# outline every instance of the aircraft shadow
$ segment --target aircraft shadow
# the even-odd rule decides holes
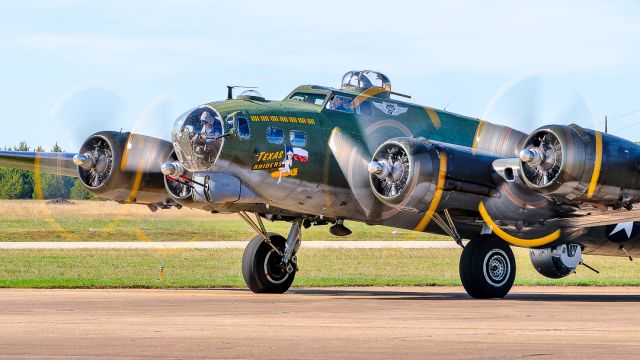
[[[429,292],[425,286],[425,291],[409,291],[395,290],[391,289],[387,290],[374,289],[368,290],[366,288],[352,289],[348,288],[340,289],[333,288],[329,289],[313,288],[314,289],[300,288],[293,288],[286,293],[293,294],[315,296],[350,297],[355,301],[360,300],[392,300],[399,301],[406,300],[411,301],[448,300],[479,301],[472,298],[462,291],[440,292]],[[482,300],[485,301],[514,301],[537,302],[573,302],[596,303],[609,303],[613,302],[626,303],[640,303],[640,286],[637,294],[578,294],[556,293],[524,293],[510,294],[501,299]],[[205,291],[210,290],[249,293],[249,289],[235,288],[199,288],[195,289],[189,288],[187,289],[171,289],[174,290],[200,290]],[[560,292],[564,288],[559,288]]]
[[[289,291],[294,294],[317,295],[343,297],[364,297],[368,300],[374,299],[385,300],[458,300],[477,301],[463,292],[432,292],[426,291],[422,292],[385,290],[347,289],[293,289]],[[509,294],[503,299],[494,299],[485,301],[523,301],[538,302],[542,301],[565,302],[581,302],[598,303],[615,302],[632,303],[636,302],[640,303],[640,288],[638,288],[638,294],[583,294],[549,293],[525,293]]]

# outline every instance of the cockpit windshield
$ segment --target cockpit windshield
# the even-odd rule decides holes
[[[224,140],[222,136],[224,132],[222,119],[216,110],[208,106],[203,106],[183,115],[176,121],[172,135],[172,139],[177,157],[186,169],[190,171],[203,171],[210,170],[214,164],[222,148]]]
[[[306,93],[301,92],[297,92],[292,95],[288,98],[291,100],[307,103],[319,106],[322,106],[326,98],[326,94]]]

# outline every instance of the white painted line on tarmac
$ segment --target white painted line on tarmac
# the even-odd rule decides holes
[[[129,242],[0,242],[0,250],[12,250],[16,249],[20,250],[37,249],[244,249],[248,242],[243,241],[204,241],[182,242],[173,241],[159,242],[127,241]],[[460,247],[453,241],[303,241],[302,248],[313,248],[360,249],[375,249],[392,248],[415,249],[451,249]]]

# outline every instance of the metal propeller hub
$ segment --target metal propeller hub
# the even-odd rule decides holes
[[[161,171],[165,176],[169,176],[176,177],[184,174],[185,171],[182,165],[179,161],[175,161],[171,162],[168,162],[164,163],[161,167]]]
[[[520,152],[519,156],[523,166],[522,168],[524,175],[529,182],[538,187],[543,187],[552,183],[559,175],[563,161],[563,149],[559,139],[556,135],[549,131],[541,130],[529,137],[525,143],[524,149]]]
[[[408,182],[410,169],[409,162],[409,158],[404,148],[400,145],[392,143],[382,147],[377,151],[368,167],[371,177],[371,183],[374,190],[381,196],[387,198],[394,198],[406,188]]]
[[[74,156],[73,161],[78,167],[79,176],[82,182],[90,188],[97,188],[105,184],[113,170],[113,151],[108,141],[101,137],[97,136],[88,139],[83,145],[80,153]]]

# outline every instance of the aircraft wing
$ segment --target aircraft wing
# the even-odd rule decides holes
[[[627,222],[631,222],[640,221],[640,208],[635,208],[631,210],[619,210],[609,211],[602,213],[589,214],[589,213],[579,216],[560,220],[560,221],[564,227],[575,228],[584,228],[602,226]]]
[[[32,152],[10,151],[0,151],[0,166],[20,169],[34,171],[38,170],[43,173],[74,177],[78,176],[77,167],[72,160],[75,153],[45,152]]]

